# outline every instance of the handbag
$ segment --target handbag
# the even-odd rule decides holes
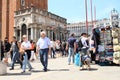
[[[25,49],[24,51],[21,47],[19,51],[22,55],[23,54],[25,53]]]
[[[77,66],[81,66],[81,55],[79,53],[75,53],[77,54],[74,56],[74,64]]]

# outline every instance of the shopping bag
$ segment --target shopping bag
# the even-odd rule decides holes
[[[81,58],[80,53],[76,53],[76,55],[74,57],[74,63],[76,66],[80,66],[81,64]]]

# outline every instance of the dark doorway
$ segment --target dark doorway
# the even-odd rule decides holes
[[[29,28],[28,31],[28,40],[31,40],[31,28]]]
[[[56,39],[54,31],[53,34],[53,39],[55,42]]]
[[[20,30],[18,28],[17,33],[17,40],[20,40]]]
[[[21,37],[22,36],[27,34],[27,29],[26,24],[23,24],[21,28],[21,35],[22,33]]]

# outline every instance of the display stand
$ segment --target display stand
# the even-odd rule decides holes
[[[109,28],[105,27],[107,28],[101,28],[100,38],[101,44],[102,47],[103,45],[103,49],[101,50],[105,50],[100,52],[99,53],[100,57],[99,62],[103,62],[104,64],[104,62],[109,63],[111,64],[113,60],[113,52],[112,41],[111,30],[110,26]]]

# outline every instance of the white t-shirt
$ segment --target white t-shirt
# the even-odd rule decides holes
[[[88,39],[86,37],[82,37],[81,40],[81,41],[83,45],[82,49],[83,48],[87,48],[88,46],[86,40]]]
[[[48,48],[51,44],[50,43],[50,39],[46,37],[45,38],[41,38],[37,41],[37,45],[40,49],[44,49]]]
[[[29,41],[25,41],[27,42],[22,42],[21,46],[26,49],[27,48],[28,49],[29,48],[30,50],[31,46],[31,45]]]
[[[52,41],[50,41],[50,42],[52,49],[55,45],[56,44]]]
[[[60,44],[59,43],[55,43],[55,45],[56,49],[60,49]]]

